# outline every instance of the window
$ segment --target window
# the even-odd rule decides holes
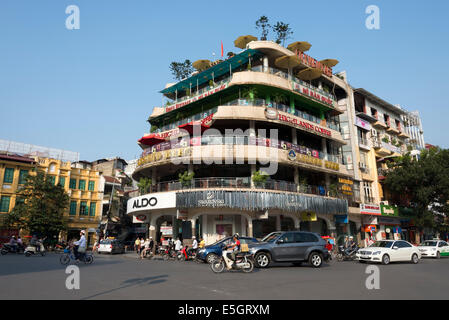
[[[50,164],[49,168],[49,172],[52,173],[54,173],[55,172],[56,166],[53,162],[52,164]]]
[[[27,171],[29,170],[20,170],[19,177],[19,184],[25,184],[26,182],[27,177],[29,172]]]
[[[54,176],[47,176],[47,180],[53,185],[55,185],[56,177]]]
[[[0,200],[0,212],[4,213],[8,213],[9,212],[10,198],[9,196],[2,196]]]
[[[96,212],[96,202],[91,202],[90,207],[90,216],[95,216]]]
[[[94,191],[95,189],[95,181],[89,181],[88,188],[89,191]]]
[[[9,183],[9,184],[13,183],[14,171],[14,169],[12,168],[5,168],[4,179],[4,183]]]
[[[70,181],[69,188],[72,189],[76,189],[76,179],[70,179]]]
[[[295,233],[295,242],[300,243],[313,242],[317,242],[318,240],[313,234],[305,233],[301,233],[297,232],[299,233]]]
[[[86,181],[84,180],[79,180],[79,188],[77,189],[84,190],[85,190],[86,185]]]
[[[87,214],[88,216],[88,209],[87,202],[83,202],[85,201],[81,202],[80,209],[80,215],[86,216]]]
[[[75,201],[71,201],[70,206],[70,213],[68,214],[72,215],[76,215],[77,207],[77,202]]]
[[[404,241],[396,241],[394,245],[395,246],[399,248],[408,248],[412,247],[411,245]]]
[[[282,243],[294,243],[295,241],[295,234],[293,233],[287,233],[285,234],[278,239],[282,241],[284,242]]]
[[[65,177],[59,177],[59,186],[64,187],[65,187]]]

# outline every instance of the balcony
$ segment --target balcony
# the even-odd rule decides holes
[[[395,127],[390,125],[387,125],[387,129],[385,130],[389,133],[392,133],[397,135],[401,132]]]
[[[371,150],[371,142],[367,139],[359,137],[358,136],[359,147],[363,149],[368,151]]]
[[[148,193],[165,192],[182,190],[205,189],[256,189],[287,192],[308,194],[320,196],[338,196],[333,191],[329,190],[324,186],[320,186],[297,184],[292,182],[275,180],[268,180],[264,183],[255,183],[253,188],[251,185],[251,177],[231,178],[226,178],[215,177],[211,178],[206,178],[194,179],[188,184],[183,184],[179,181],[161,182],[148,188]]]

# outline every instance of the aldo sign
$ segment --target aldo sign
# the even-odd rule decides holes
[[[127,205],[127,214],[136,213],[135,215],[139,215],[138,212],[160,209],[176,208],[176,192],[166,192],[168,193],[163,193],[149,194],[129,199]]]

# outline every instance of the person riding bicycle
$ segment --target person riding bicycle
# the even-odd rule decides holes
[[[234,234],[232,240],[232,242],[224,248],[223,253],[223,257],[225,261],[228,270],[231,269],[235,262],[235,257],[237,252],[240,251],[240,243],[239,236],[238,234]]]
[[[84,253],[86,249],[86,245],[85,232],[86,231],[82,230],[80,232],[80,240],[79,240],[75,242],[74,243],[73,251],[77,262],[79,262],[79,253]]]

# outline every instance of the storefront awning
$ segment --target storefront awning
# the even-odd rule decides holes
[[[145,145],[152,146],[154,145],[165,141],[166,140],[160,137],[155,134],[150,134],[152,135],[143,136],[140,140],[139,138],[138,142]]]
[[[200,126],[201,132],[202,133],[206,130],[210,128],[210,126],[204,124],[198,121],[193,121],[186,124],[180,125],[179,128],[188,131],[192,136],[194,128],[194,127],[199,126]]]

